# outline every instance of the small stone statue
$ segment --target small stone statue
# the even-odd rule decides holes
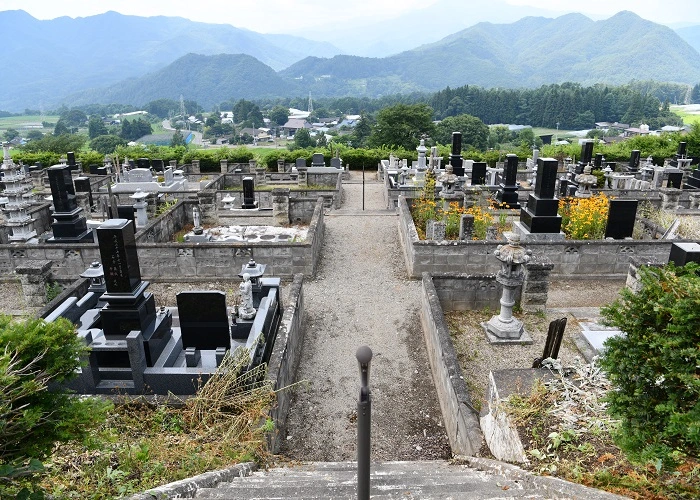
[[[576,191],[575,196],[581,198],[587,198],[592,196],[591,187],[596,185],[597,181],[597,177],[591,174],[591,165],[586,165],[582,174],[578,174],[575,178],[575,182],[579,184],[579,189]]]
[[[447,164],[445,168],[445,172],[437,179],[442,183],[443,187],[442,192],[449,193],[454,193],[454,186],[458,180],[457,176],[453,172],[453,167],[451,164]]]
[[[240,318],[248,320],[254,318],[256,314],[256,310],[253,306],[252,284],[250,280],[250,275],[247,273],[243,273],[243,281],[239,286],[239,291],[241,302],[238,308],[238,314]]]

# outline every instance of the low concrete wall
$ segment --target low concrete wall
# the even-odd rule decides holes
[[[440,274],[429,275],[440,303],[444,309],[452,311],[481,310],[485,309],[498,310],[499,302],[502,292],[502,285],[497,282],[495,275]],[[516,295],[516,302],[520,302],[519,291]],[[427,273],[424,273],[423,277],[425,281]]]
[[[667,262],[671,250],[672,240],[565,240],[558,242],[529,242],[524,245],[532,251],[533,255],[546,256],[553,265],[551,273],[553,278],[569,276],[584,278],[624,278],[627,274],[630,257],[635,256],[650,260]],[[450,273],[485,274],[496,273],[500,267],[500,262],[492,255],[497,246],[506,242],[500,241],[428,241],[419,239],[405,198],[401,197],[399,201],[399,232],[408,274],[416,279],[425,272],[436,273]]]
[[[148,236],[148,227],[140,232],[137,248],[142,278],[147,280],[178,281],[218,279],[236,276],[243,265],[253,258],[258,262],[267,264],[267,273],[287,280],[299,273],[307,275],[315,275],[323,242],[324,226],[323,200],[317,198],[306,241],[302,242],[228,243],[172,243],[168,242],[150,243],[143,242]],[[53,279],[74,281],[92,262],[101,260],[97,244],[85,244],[73,244],[68,247],[52,244],[28,245],[0,245],[0,276],[11,276],[18,265],[27,260],[49,260],[53,262],[51,269]],[[173,220],[164,224],[174,224],[178,216],[173,214]]]
[[[444,317],[441,304],[431,276],[424,274],[422,281],[421,308],[421,323],[424,334],[429,361],[448,437],[453,454],[475,455],[481,447],[483,439],[479,424],[478,413],[473,407],[457,358]]]
[[[290,403],[292,389],[284,389],[296,382],[296,372],[300,361],[304,337],[304,310],[303,275],[297,274],[294,278],[289,290],[288,301],[283,307],[284,311],[268,366],[267,379],[273,382],[274,389],[279,391],[277,395],[277,403],[270,411],[270,415],[275,422],[276,428],[274,434],[268,435],[268,449],[273,453],[278,453],[286,432],[287,419]]]
[[[192,209],[196,204],[196,200],[182,200],[159,217],[150,220],[148,224],[136,233],[135,238],[137,243],[163,243],[170,242],[174,234],[181,230],[188,223],[192,213]]]

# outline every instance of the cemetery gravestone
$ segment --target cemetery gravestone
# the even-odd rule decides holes
[[[471,185],[484,185],[486,181],[487,163],[485,162],[474,162],[472,168]]]
[[[695,262],[700,263],[700,244],[693,242],[689,243],[683,242],[674,243],[672,245],[669,258],[669,262],[673,262],[677,266],[683,266],[689,262]]]
[[[526,207],[521,210],[520,220],[531,233],[560,233],[562,217],[558,215],[559,200],[555,196],[555,190],[558,161],[552,158],[537,158],[537,172],[534,193],[529,195]]]
[[[180,323],[181,335],[184,349],[191,347],[198,349],[214,350],[220,347],[230,349],[230,335],[225,293],[218,291],[195,291],[191,292],[181,292],[176,295]]]
[[[669,171],[668,174],[668,180],[667,187],[672,188],[680,189],[682,184],[683,172],[677,171],[679,172]]]
[[[243,200],[242,209],[253,209],[257,207],[257,204],[255,200],[254,185],[254,179],[251,177],[243,177]]]
[[[92,239],[92,231],[88,229],[86,220],[82,213],[82,209],[77,206],[75,191],[71,174],[71,167],[67,165],[56,165],[48,169],[48,174],[54,206],[52,229],[53,237],[49,238],[48,243],[78,243]]]
[[[638,204],[638,200],[625,200],[615,199],[609,201],[609,206],[608,219],[605,234],[605,238],[622,239],[632,237]]]
[[[506,157],[506,163],[504,167],[503,179],[496,197],[499,202],[503,205],[501,208],[515,209],[519,209],[520,205],[518,201],[517,171],[518,161],[517,155],[513,154],[508,154]]]
[[[450,159],[449,161],[453,168],[453,173],[459,177],[463,177],[464,173],[463,160],[461,154],[462,134],[459,132],[452,132],[452,145]]]

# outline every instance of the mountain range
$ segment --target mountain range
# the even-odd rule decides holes
[[[569,14],[555,18],[527,17],[510,24],[479,23],[435,42],[383,58],[342,55],[334,45],[286,35],[264,35],[226,25],[196,23],[180,18],[126,16],[112,12],[84,18],[39,21],[22,11],[0,12],[0,25],[4,26],[4,72],[0,84],[0,108],[12,111],[32,108],[115,102],[138,106],[159,98],[179,99],[180,94],[208,108],[226,100],[246,98],[313,96],[377,96],[398,93],[435,91],[449,86],[474,85],[485,87],[534,87],[544,84],[566,82],[622,84],[634,79],[694,84],[700,82],[700,26],[674,30],[643,19],[631,12],[621,12],[606,20],[594,21],[580,14]]]

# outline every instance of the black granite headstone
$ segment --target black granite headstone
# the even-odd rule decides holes
[[[215,349],[219,347],[230,348],[230,335],[225,293],[218,291],[194,291],[190,292],[181,292],[176,295],[183,348],[193,347],[197,349]]]
[[[133,205],[117,205],[116,209],[117,211],[115,218],[122,219],[130,220],[131,221],[135,221],[135,211]]]
[[[633,172],[638,170],[639,169],[640,161],[640,150],[632,150],[630,156],[629,165],[628,170]]]
[[[568,196],[568,190],[569,180],[565,178],[561,178],[559,182],[559,196],[566,197]]]
[[[331,161],[330,164],[332,168],[341,169],[342,169],[342,161],[340,158],[334,157],[330,159],[332,160]]]
[[[591,141],[586,141],[582,143],[582,148],[580,164],[581,162],[585,165],[591,162],[593,154],[593,149],[594,143]]]
[[[521,209],[520,220],[531,233],[560,233],[562,217],[558,215],[559,200],[554,197],[555,192],[556,176],[558,165],[558,160],[551,158],[537,158],[537,174],[534,194],[529,195],[526,207]]]
[[[682,184],[683,172],[668,172],[668,180],[667,187],[680,189]]]
[[[597,153],[595,154],[594,163],[594,168],[598,169],[601,168],[602,168],[602,160],[604,155],[601,153]]]
[[[514,154],[508,154],[506,157],[506,162],[504,166],[503,181],[500,185],[496,197],[502,206],[502,208],[515,209],[521,208],[518,199],[518,194],[517,175],[518,157]]]
[[[297,158],[295,161],[295,166],[297,169],[300,168],[306,168],[307,166],[306,159],[304,158]]]
[[[677,155],[680,157],[685,157],[687,153],[687,143],[683,141],[679,143],[677,151]]]
[[[99,165],[94,164],[90,164],[92,165],[89,165],[89,173],[92,175],[97,175],[98,173]]]
[[[251,177],[244,177],[242,181],[243,183],[243,200],[242,209],[251,209],[256,208],[255,198],[254,193],[254,179]]]
[[[153,169],[157,172],[163,172],[164,170],[164,163],[163,159],[152,159],[151,162]]]
[[[503,179],[504,179],[503,184],[506,186],[516,186],[517,176],[518,159],[517,155],[513,154],[508,154],[506,157],[506,161],[504,166]]]
[[[66,157],[67,155],[67,164],[72,167],[72,166],[76,165],[75,157],[75,153],[71,151],[72,152],[67,152]]]
[[[111,219],[106,221],[97,228],[97,235],[107,292],[111,294],[131,293],[141,282],[141,278],[135,241],[134,222],[124,219]]]
[[[77,209],[77,204],[75,198],[75,192],[72,179],[70,165],[58,165],[48,168],[48,174],[55,212],[68,213]]]
[[[685,189],[700,189],[700,168],[696,168],[691,171],[690,175],[686,178],[684,186]]]
[[[90,179],[87,177],[77,177],[74,182],[75,186],[75,192],[86,193],[88,194],[88,202],[90,207],[92,207],[94,203],[93,202],[93,195],[92,195]]]
[[[484,185],[486,182],[487,162],[473,162],[472,168],[471,185]]]
[[[537,163],[537,173],[534,192],[540,198],[554,198],[555,194],[556,178],[558,166],[558,162],[556,159],[546,158],[538,158]]]
[[[622,239],[632,237],[637,212],[638,200],[627,200],[615,199],[609,201],[609,208],[607,224],[605,234],[605,238]]]
[[[689,262],[695,262],[700,263],[700,244],[693,242],[682,242],[678,243],[674,242],[672,245],[669,258],[669,262],[673,262],[677,266],[683,266]]]
[[[463,165],[463,160],[461,154],[462,134],[459,132],[452,132],[452,142],[451,153],[449,162],[451,166],[452,164],[454,174],[460,177],[463,177],[465,173]]]
[[[137,167],[140,168],[150,169],[150,159],[148,158],[140,158],[138,159],[137,160]]]

